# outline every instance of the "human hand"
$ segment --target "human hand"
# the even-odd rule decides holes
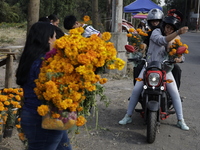
[[[173,60],[177,63],[181,63],[183,61],[182,58],[183,57],[178,57]]]
[[[183,27],[178,30],[177,29],[177,33],[178,35],[186,33],[188,30],[188,28],[189,27],[185,26]]]

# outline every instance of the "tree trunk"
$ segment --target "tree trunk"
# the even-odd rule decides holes
[[[92,12],[93,16],[92,14],[92,24],[95,29],[98,29],[98,0],[93,0],[92,3],[93,7]]]
[[[31,27],[31,26],[39,20],[39,12],[40,4],[40,0],[29,0],[28,11],[28,20],[27,31],[27,35],[29,31]]]

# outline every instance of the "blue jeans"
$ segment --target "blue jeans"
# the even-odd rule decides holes
[[[37,114],[34,114],[29,112],[25,110],[22,110],[21,115],[21,126],[25,135],[28,140],[28,150],[72,150],[72,148],[70,144],[70,141],[68,137],[67,131],[57,130],[50,130],[44,129],[41,127],[42,117]]]

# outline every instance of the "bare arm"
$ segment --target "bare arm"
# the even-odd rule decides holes
[[[169,42],[172,40],[178,35],[186,33],[188,31],[188,27],[185,26],[185,27],[180,28],[180,29],[175,32],[174,32],[171,34],[167,36],[166,37],[166,41]]]

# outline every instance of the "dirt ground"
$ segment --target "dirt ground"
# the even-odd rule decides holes
[[[125,125],[119,125],[118,121],[122,119],[126,111],[128,103],[128,99],[131,93],[133,86],[132,71],[130,63],[126,74],[122,76],[112,73],[103,75],[108,78],[108,82],[105,85],[105,93],[110,100],[110,104],[107,108],[104,103],[98,101],[98,111],[92,111],[91,116],[87,118],[87,122],[86,126],[80,127],[80,134],[75,134],[69,133],[73,150],[141,150],[179,150],[198,149],[199,144],[195,145],[193,144],[197,141],[199,141],[199,135],[197,131],[193,129],[189,132],[184,132],[175,126],[176,120],[176,115],[170,116],[170,119],[164,120],[160,128],[157,133],[156,141],[152,144],[147,144],[146,139],[146,127],[144,124],[143,120],[138,113],[134,113],[133,118],[133,123]],[[7,30],[0,28],[0,42],[1,40],[1,35],[6,35],[13,38],[13,43],[8,42],[0,43],[0,46],[13,45],[24,45],[24,37],[26,36],[26,32],[21,29],[16,29],[10,28]],[[11,138],[4,138],[2,142],[0,142],[0,150],[24,150],[24,147],[21,141],[19,140],[17,131],[14,128],[13,134]],[[4,88],[5,78],[5,65],[0,68],[0,88]],[[14,73],[17,65],[18,64],[16,59],[14,62],[14,68]],[[13,78],[13,86],[16,87],[15,78]]]
[[[87,118],[87,122],[86,126],[80,128],[80,134],[76,134],[69,133],[73,149],[76,150],[93,150],[96,145],[97,140],[99,145],[97,149],[101,149],[101,144],[108,144],[116,145],[116,140],[120,133],[116,133],[114,132],[119,126],[117,122],[124,114],[125,110],[125,106],[127,102],[127,99],[131,91],[132,87],[132,79],[126,75],[123,76],[111,73],[109,74],[104,74],[103,76],[107,77],[108,81],[105,85],[105,93],[110,100],[110,104],[107,108],[104,103],[98,101],[98,111],[93,110],[93,112],[89,118]],[[26,33],[23,29],[9,28],[5,30],[0,28],[0,39],[7,39],[9,42],[0,42],[0,47],[8,46],[12,46],[14,45],[18,46],[24,45]],[[15,128],[13,131],[12,137],[8,138],[4,138],[0,144],[0,150],[23,150],[24,146],[18,137],[18,133]],[[6,68],[5,65],[0,67],[0,89],[4,88],[5,80],[5,70]],[[18,60],[14,60],[13,69],[13,73],[14,73],[18,64]],[[120,117],[115,114],[116,111],[120,111],[123,112]],[[15,83],[15,79],[13,76],[13,87],[18,87]],[[18,51],[20,55],[20,49],[16,51]],[[130,73],[129,76],[133,76]],[[124,108],[124,110],[120,109]]]

